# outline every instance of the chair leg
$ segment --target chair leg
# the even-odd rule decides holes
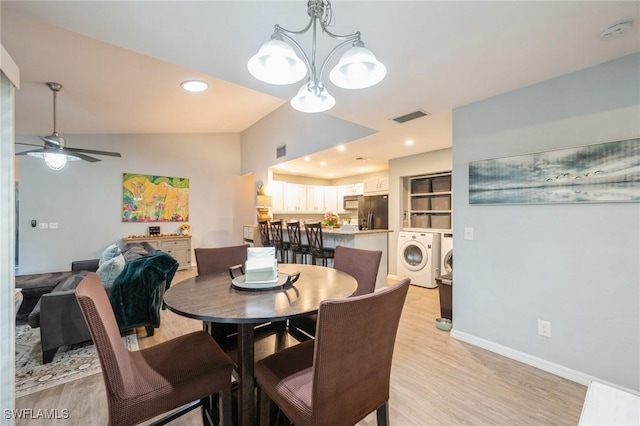
[[[231,390],[230,388],[220,392],[219,397],[219,402],[220,406],[219,409],[219,413],[220,425],[225,426],[232,426],[232,409]]]
[[[276,328],[275,341],[275,352],[279,352],[286,348],[287,322],[283,322]]]
[[[43,364],[51,363],[56,353],[58,348],[54,348],[54,349],[47,350],[42,352],[43,360]]]
[[[385,426],[389,425],[389,403],[387,400],[385,403],[376,410],[377,422],[378,426]]]
[[[267,393],[263,391],[260,387],[258,387],[260,412],[259,423],[260,426],[268,426],[270,423],[270,409],[271,401]]]
[[[149,337],[154,335],[154,332],[155,330],[153,326],[145,326],[145,329],[147,333],[148,338]]]
[[[215,425],[215,419],[213,418],[212,407],[212,400],[210,395],[208,397],[201,399],[201,411],[202,415],[203,425]]]

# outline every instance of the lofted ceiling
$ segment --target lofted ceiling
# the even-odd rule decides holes
[[[64,86],[58,98],[58,130],[63,136],[78,134],[240,132],[287,103],[302,83],[286,86],[271,86],[255,79],[247,72],[246,61],[270,38],[275,23],[292,30],[307,25],[306,1],[59,1],[4,1],[0,2],[0,40],[21,70],[21,86],[16,95],[16,133],[22,135],[46,135],[52,131],[52,96],[44,81],[57,81]],[[467,2],[463,1],[333,1],[335,19],[334,33],[343,34],[360,31],[365,43],[387,67],[388,75],[380,84],[363,90],[345,90],[334,87],[325,75],[324,80],[337,105],[326,114],[375,130],[373,134],[346,144],[343,151],[332,149],[313,154],[309,161],[294,159],[280,166],[277,172],[336,179],[341,177],[387,169],[387,160],[452,146],[452,109],[460,106],[640,51],[640,1]],[[635,21],[626,35],[605,42],[599,38],[603,28],[622,20]],[[178,83],[191,78],[206,80],[210,87],[206,93],[184,93]],[[401,125],[390,119],[419,109],[432,114]],[[337,42],[324,35],[318,35],[318,58],[322,58]],[[298,39],[307,50],[311,43],[308,35]]]

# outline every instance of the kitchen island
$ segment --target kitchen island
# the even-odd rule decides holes
[[[378,272],[376,283],[376,289],[382,288],[387,285],[388,263],[388,235],[391,231],[386,229],[368,230],[361,231],[357,230],[347,230],[323,228],[322,232],[324,246],[328,248],[334,248],[338,245],[361,249],[382,251],[382,255]]]

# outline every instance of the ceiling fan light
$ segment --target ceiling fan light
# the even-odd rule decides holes
[[[335,105],[335,100],[328,92],[322,83],[313,84],[312,82],[306,82],[300,89],[298,93],[290,102],[291,106],[298,111],[308,113],[315,113],[327,111]]]
[[[303,61],[298,57],[292,47],[283,41],[273,38],[261,46],[257,54],[250,58],[247,66],[250,73],[259,80],[270,84],[281,85],[291,84],[300,81],[307,73],[307,68]]]
[[[47,166],[53,170],[58,170],[63,169],[67,162],[67,157],[65,154],[55,153],[44,153],[44,159]]]
[[[342,55],[338,64],[330,71],[330,79],[334,85],[347,89],[360,89],[370,87],[380,82],[386,75],[386,67],[380,62],[376,58],[372,51],[363,46],[354,45]]]

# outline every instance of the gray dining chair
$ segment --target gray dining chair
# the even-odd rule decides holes
[[[198,275],[214,273],[229,273],[229,268],[236,265],[244,265],[247,259],[247,250],[250,246],[247,244],[244,245],[210,248],[194,248],[197,266]],[[227,351],[233,349],[237,346],[238,330],[236,324],[214,323],[208,323],[204,322],[202,327],[213,336],[217,343]],[[254,330],[256,337],[262,337],[276,333],[280,336],[284,334],[285,324],[280,322],[263,322],[255,325]]]
[[[153,424],[164,424],[200,406],[205,424],[218,417],[213,411],[212,396],[219,396],[220,404],[219,417],[224,425],[231,425],[231,391],[233,362],[207,333],[199,331],[186,334],[138,351],[129,351],[123,344],[115,315],[105,289],[98,275],[90,272],[77,287],[75,295],[95,345],[100,361],[106,392],[109,425],[134,425],[172,410],[177,410]]]
[[[345,247],[347,246],[337,246],[335,249],[334,264],[334,268],[352,275],[356,280],[358,285],[355,296],[371,293],[375,290],[379,266],[381,261],[382,251],[376,250],[377,251]],[[293,335],[296,339],[304,341],[315,336],[317,316],[316,314],[305,316],[289,320],[289,333]]]
[[[373,411],[377,411],[377,421],[380,426],[389,424],[389,391],[392,359],[399,321],[410,282],[408,278],[394,285],[370,294],[343,299],[326,300],[320,303],[318,317],[316,338],[280,351],[257,362],[255,370],[260,396],[260,425],[268,425],[272,400],[293,424],[309,426],[331,425],[336,426],[354,425]]]

